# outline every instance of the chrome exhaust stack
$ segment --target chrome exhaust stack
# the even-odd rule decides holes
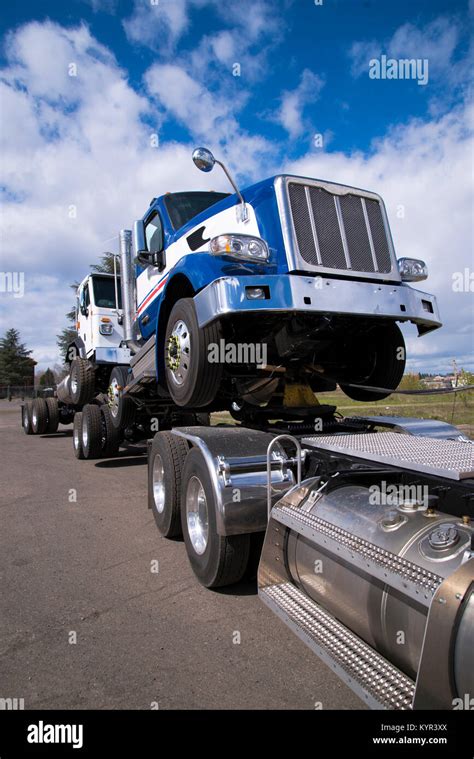
[[[131,230],[123,229],[119,233],[119,248],[121,275],[121,285],[123,317],[124,339],[125,344],[129,347],[132,353],[137,353],[141,346],[136,341],[134,336],[135,330],[135,294],[134,277],[132,255],[132,234]]]

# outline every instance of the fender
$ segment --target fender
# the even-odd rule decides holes
[[[205,287],[211,282],[224,276],[250,276],[264,273],[268,274],[275,273],[276,266],[271,264],[250,264],[211,255],[207,251],[183,256],[177,263],[170,272],[157,306],[156,319],[156,357],[157,382],[164,376],[163,346],[167,321],[170,310],[178,298],[174,293],[178,278],[180,283],[180,297],[192,297]]]
[[[86,358],[86,348],[84,343],[81,337],[78,336],[68,345],[66,353],[66,363],[71,364],[74,358],[80,357],[81,358]]]

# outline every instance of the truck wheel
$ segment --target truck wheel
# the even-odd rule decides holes
[[[32,423],[32,401],[26,401],[22,407],[22,424],[25,434],[29,435],[33,434]]]
[[[386,388],[395,390],[402,379],[405,367],[405,357],[406,353],[404,339],[400,329],[395,322],[387,325],[375,327],[354,341],[352,348],[355,368],[359,364],[357,372],[360,376],[350,380],[350,384],[358,384]],[[386,393],[352,387],[343,383],[339,383],[342,390],[350,398],[357,401],[376,401],[389,397],[390,393]],[[370,362],[371,368],[368,372],[360,363],[362,356],[364,361]],[[359,380],[362,375],[364,380]]]
[[[117,366],[113,368],[110,376],[108,392],[108,403],[111,413],[112,423],[117,430],[124,429],[132,425],[135,419],[136,411],[136,406],[130,397],[123,395],[123,388],[127,385],[128,377],[128,371],[126,367],[121,366]]]
[[[47,413],[48,417],[47,428],[47,433],[54,433],[57,431],[59,424],[59,407],[58,402],[56,398],[51,397],[46,399]]]
[[[41,398],[36,398],[33,402],[31,420],[33,434],[43,434],[46,432],[48,419],[47,414],[47,406],[45,400]]]
[[[95,384],[95,380],[94,371],[90,362],[85,359],[77,357],[72,362],[70,372],[69,390],[73,404],[81,406],[90,402],[94,398]]]
[[[207,466],[202,453],[196,449],[191,449],[187,455],[182,475],[181,504],[181,517],[182,529],[189,560],[193,570],[199,580],[205,587],[212,588],[233,584],[241,580],[245,573],[249,559],[250,541],[249,534],[222,536],[217,533],[216,524],[216,511],[217,507]]]
[[[114,426],[110,409],[107,405],[101,405],[100,408],[103,440],[102,455],[105,457],[113,457],[118,453],[120,441],[119,430]]]
[[[74,415],[73,426],[73,445],[74,451],[76,458],[81,460],[84,459],[84,454],[82,444],[82,412],[78,412]]]
[[[166,330],[164,345],[165,356],[164,356],[167,387],[172,399],[178,406],[201,407],[210,404],[214,399],[220,386],[222,374],[222,363],[213,363],[208,360],[208,348],[211,343],[218,344],[221,337],[220,323],[217,321],[203,328],[199,327],[192,298],[178,300],[170,314]]]
[[[184,440],[168,432],[158,432],[153,439],[148,462],[148,501],[159,531],[163,536],[168,538],[181,536],[180,504],[181,500],[181,479],[183,467],[188,451],[188,446]]]
[[[99,458],[102,452],[103,438],[100,407],[96,405],[88,404],[84,406],[82,414],[82,446],[85,459],[92,459]]]

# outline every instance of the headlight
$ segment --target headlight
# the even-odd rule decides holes
[[[112,335],[113,331],[113,324],[111,323],[101,323],[99,327],[99,333],[105,336],[109,336]]]
[[[211,239],[209,244],[210,252],[215,255],[227,255],[239,259],[263,262],[268,261],[269,255],[269,251],[267,243],[262,239],[247,235],[243,235],[223,234]]]
[[[398,261],[398,268],[402,281],[419,281],[427,279],[428,273],[427,266],[425,262],[421,260],[409,258],[400,258]]]

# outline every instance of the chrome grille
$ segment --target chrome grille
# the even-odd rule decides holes
[[[298,268],[313,268],[321,270],[349,271],[359,275],[363,274],[379,276],[392,272],[392,259],[381,204],[378,200],[348,189],[346,193],[333,192],[317,183],[309,184],[290,180],[287,186],[291,218],[299,256],[301,260]]]
[[[296,235],[299,249],[304,251],[304,257],[307,262],[316,265],[319,263],[315,240],[312,230],[309,207],[306,201],[305,189],[304,185],[292,183],[289,187],[289,192]]]
[[[320,258],[321,266],[338,269],[343,269],[347,268],[346,259],[340,231],[336,207],[333,201],[333,196],[320,188],[310,187],[309,192],[313,216],[315,224],[317,237],[319,242]]]
[[[384,225],[380,205],[377,201],[369,199],[365,201],[368,219],[379,266],[378,265],[379,272],[389,272],[391,267],[390,254]]]

